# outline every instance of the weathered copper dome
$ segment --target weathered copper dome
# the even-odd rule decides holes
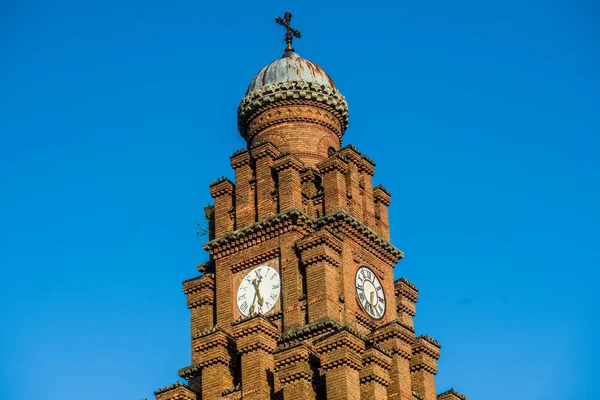
[[[338,151],[341,147],[342,136],[348,125],[348,108],[345,98],[337,89],[333,81],[323,69],[311,61],[301,58],[290,46],[281,58],[272,62],[264,67],[256,74],[238,108],[238,129],[251,148],[263,142],[269,142],[282,152],[293,154],[299,158],[306,167],[315,168],[317,164],[327,158],[331,150]]]
[[[298,81],[311,82],[324,85],[324,86],[336,90],[336,86],[330,76],[318,65],[306,59],[302,58],[292,50],[287,50],[282,57],[268,64],[259,71],[253,79],[248,87],[246,94],[247,94],[261,87],[280,82],[293,82]]]

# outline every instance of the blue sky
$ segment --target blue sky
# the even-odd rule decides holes
[[[180,281],[195,276],[195,266],[208,258],[194,229],[205,205],[211,202],[207,185],[221,175],[232,177],[228,156],[245,144],[236,131],[236,108],[251,78],[263,65],[280,56],[284,46],[282,29],[272,21],[290,7],[303,38],[294,43],[299,54],[325,67],[349,102],[351,123],[343,142],[351,143],[377,163],[375,179],[391,191],[392,242],[407,254],[395,271],[420,287],[416,332],[433,336],[443,345],[437,382],[439,392],[454,386],[472,399],[583,400],[600,398],[597,376],[598,301],[596,285],[600,236],[600,138],[600,9],[592,1],[545,1],[313,2],[246,2],[64,1],[44,2],[8,0],[0,6],[0,266],[4,275],[0,282],[0,399],[140,399],[177,380],[177,369],[189,364],[189,319]]]

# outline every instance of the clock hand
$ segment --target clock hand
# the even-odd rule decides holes
[[[255,289],[255,291],[252,303],[249,309],[249,315],[253,314],[254,308],[255,308],[255,304],[257,297],[257,292]],[[256,287],[255,283],[256,279],[254,279],[251,284],[256,288]]]
[[[264,298],[260,295],[259,286],[262,279],[262,275],[261,277],[260,274],[257,282],[255,286],[255,292],[258,297],[258,304],[262,307],[264,303]]]

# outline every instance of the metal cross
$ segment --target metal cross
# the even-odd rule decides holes
[[[285,40],[286,38],[287,47],[286,51],[294,51],[292,44],[293,37],[301,38],[301,33],[297,30],[293,29],[290,24],[291,23],[292,15],[289,11],[285,11],[284,18],[278,17],[275,18],[276,23],[286,28],[286,33]]]

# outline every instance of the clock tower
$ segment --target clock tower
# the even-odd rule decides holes
[[[209,184],[214,204],[204,209],[209,222],[210,240],[203,246],[210,256],[209,261],[198,266],[199,275],[182,283],[191,317],[191,364],[178,372],[188,383],[177,383],[154,392],[157,400],[272,399],[295,400],[391,399],[406,400],[466,400],[465,396],[452,390],[436,395],[435,377],[441,345],[433,338],[415,334],[413,319],[419,290],[405,278],[394,279],[394,268],[404,253],[390,243],[388,212],[391,195],[382,185],[372,186],[376,163],[352,145],[342,146],[342,137],[348,125],[348,105],[332,79],[320,66],[299,56],[292,47],[292,39],[301,35],[290,26],[291,13],[276,21],[285,27],[287,47],[282,57],[264,66],[251,81],[238,109],[238,129],[248,145],[230,156],[234,179],[220,178]]]

